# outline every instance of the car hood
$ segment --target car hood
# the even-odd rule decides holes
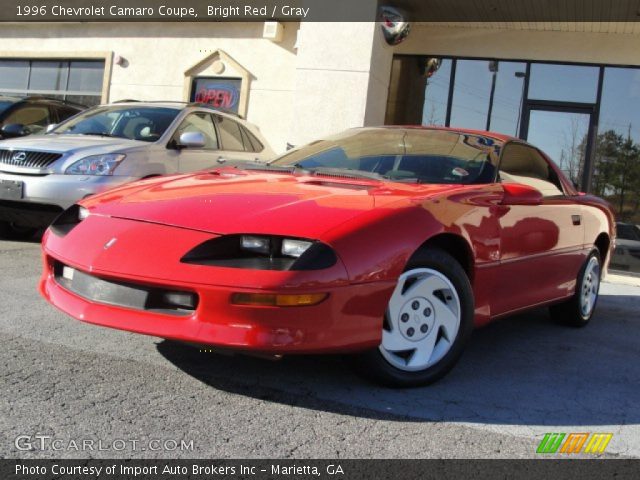
[[[4,140],[0,142],[0,148],[4,149],[55,152],[63,154],[66,153],[73,154],[82,152],[94,154],[102,154],[118,152],[134,147],[149,145],[148,142],[119,138],[115,138],[87,135],[64,135],[49,134],[45,135],[33,135],[14,139]]]
[[[370,210],[408,200],[413,197],[446,190],[447,186],[414,186],[383,182],[337,179],[264,173],[227,174],[215,171],[211,173],[202,172],[197,174],[136,182],[95,197],[84,200],[82,204],[90,209],[91,213],[174,226],[220,234],[239,233],[267,233],[319,239],[321,234]]]

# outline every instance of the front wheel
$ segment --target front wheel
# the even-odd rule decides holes
[[[566,325],[577,327],[583,327],[587,325],[593,315],[598,300],[601,275],[601,267],[599,251],[594,248],[587,258],[580,271],[577,278],[575,293],[573,297],[562,303],[551,306],[549,310],[553,319]]]
[[[423,253],[410,263],[399,279],[389,301],[382,328],[382,341],[377,349],[359,355],[356,359],[356,365],[364,375],[388,386],[405,387],[430,384],[444,376],[457,363],[473,329],[474,300],[469,279],[460,264],[447,253],[439,249],[433,249]]]

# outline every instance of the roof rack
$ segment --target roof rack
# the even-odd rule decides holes
[[[201,102],[191,102],[171,100],[148,100],[126,99],[122,99],[117,101],[110,102],[114,104],[121,103],[171,103],[180,104],[191,107],[201,107],[208,108],[230,115],[243,119],[245,118],[240,114],[231,110],[219,107],[216,107],[210,104],[205,103]]]
[[[223,113],[237,117],[241,119],[245,118],[240,114],[232,110],[227,109],[219,107],[216,107],[210,104],[199,102],[192,102],[188,104],[188,106],[203,107],[210,108]]]

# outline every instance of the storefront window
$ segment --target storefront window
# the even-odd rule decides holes
[[[612,270],[640,274],[640,132],[640,68],[591,65],[559,64],[480,59],[467,59],[408,55],[394,57],[388,101],[386,123],[437,125],[493,131],[526,139],[549,155],[579,190],[593,193],[608,200],[616,212],[619,233],[616,251],[611,262]],[[435,58],[437,68],[425,72],[424,65]]]
[[[568,65],[532,63],[528,97],[531,99],[583,103],[596,103],[599,67]]]
[[[481,60],[458,60],[456,64],[456,71],[450,124],[462,127],[482,130],[486,129],[511,135],[517,135],[518,121],[522,106],[522,98],[526,65],[518,62],[491,61]]]
[[[0,95],[20,96],[35,95],[40,95],[73,101],[90,106],[101,102],[104,71],[104,61],[92,61],[36,60],[32,61],[22,60],[0,60]]]
[[[640,194],[640,70],[636,69],[605,67],[599,123],[599,130],[596,141],[592,190],[609,201],[616,211],[618,222],[618,237],[616,249],[611,261],[612,269],[636,273],[640,273]]]
[[[444,126],[446,122],[447,105],[449,94],[449,87],[451,74],[452,60],[448,59],[436,59],[433,64],[438,66],[429,72],[426,82],[425,91],[425,99],[422,118],[422,125]]]

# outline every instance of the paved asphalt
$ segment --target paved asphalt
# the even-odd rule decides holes
[[[604,284],[597,315],[588,328],[576,331],[553,324],[543,310],[499,322],[476,332],[462,360],[450,375],[432,387],[409,390],[388,390],[360,380],[338,357],[303,357],[274,362],[245,357],[228,357],[205,353],[158,339],[81,324],[54,309],[39,297],[36,287],[40,267],[38,243],[0,242],[0,373],[2,380],[0,411],[0,453],[2,457],[195,458],[251,457],[328,458],[533,457],[544,432],[613,432],[607,455],[640,457],[640,287]],[[73,443],[88,439],[119,450],[76,450]],[[64,450],[40,449],[34,435],[52,436]],[[28,451],[17,450],[14,438],[25,434],[36,444]],[[150,450],[148,440],[163,440],[169,450]],[[193,449],[176,450],[174,441],[193,442]]]

